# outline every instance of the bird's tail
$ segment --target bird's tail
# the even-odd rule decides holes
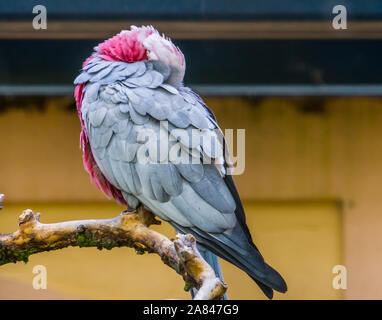
[[[211,252],[212,251],[207,250],[199,245],[197,245],[199,251],[203,258],[211,267],[214,271],[217,277],[218,277],[223,281],[224,281],[222,272],[218,256],[217,256]],[[192,288],[191,290],[191,295],[193,299],[196,294],[198,289]],[[227,294],[224,294],[224,295],[221,300],[228,300]]]
[[[244,245],[236,248],[242,250],[235,250],[229,246],[221,242],[218,243],[211,241],[203,243],[203,247],[206,248],[244,271],[254,280],[269,299],[273,299],[273,290],[274,290],[284,293],[287,291],[287,286],[283,278],[278,272],[265,262],[257,247],[252,243],[247,242],[243,250]],[[239,242],[241,237],[242,243],[246,240],[244,239],[239,225],[237,225],[231,232],[230,237],[237,240]],[[226,240],[223,237],[222,240]]]

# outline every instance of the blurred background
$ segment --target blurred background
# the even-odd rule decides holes
[[[275,299],[382,299],[382,293],[382,214],[382,64],[382,7],[379,0],[357,1],[272,0],[192,1],[118,0],[14,1],[0,1],[0,192],[6,195],[4,208],[0,213],[0,233],[16,231],[18,215],[27,207],[41,213],[41,221],[46,223],[74,219],[115,217],[124,209],[106,199],[91,183],[83,168],[79,140],[80,125],[75,109],[72,83],[85,59],[97,43],[133,25],[151,24],[171,38],[182,49],[187,61],[185,84],[200,93],[209,107],[214,111],[222,128],[246,129],[246,168],[244,174],[235,177],[245,207],[249,227],[256,243],[268,262],[283,274],[289,286],[287,295],[276,294]],[[100,251],[90,248],[71,248],[32,256],[28,264],[5,265],[0,268],[0,299],[149,299],[190,298],[183,288],[183,280],[153,255],[138,256],[129,248]],[[265,299],[261,292],[245,273],[223,261],[223,272],[229,287],[228,294],[231,299]],[[45,265],[48,273],[48,289],[36,291],[32,287],[34,265]],[[333,7],[339,4],[346,7],[348,30],[336,30],[332,28]],[[44,5],[47,10],[47,30],[34,30],[32,25],[34,5]],[[332,268],[343,264],[347,270],[347,290],[334,289]],[[172,237],[175,233],[165,224],[155,228]]]

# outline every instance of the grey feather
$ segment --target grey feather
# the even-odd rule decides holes
[[[132,75],[139,76],[146,70],[145,64],[142,62],[138,62],[134,63],[124,63],[124,68],[123,70],[128,77]]]
[[[123,119],[125,120],[119,119],[118,122],[113,125],[112,128],[113,131],[118,134],[121,133],[125,132],[128,127],[129,123],[129,119]]]
[[[105,157],[106,153],[106,149],[104,148],[98,148],[92,147],[92,153],[95,159],[96,157],[98,164],[97,165],[101,168],[102,165],[101,165]]]
[[[124,121],[128,121],[129,119],[129,118],[128,114],[125,113],[120,111],[120,109],[118,108],[112,107],[114,108],[110,108],[112,109],[110,110],[113,115],[113,117],[119,121],[119,120]]]
[[[151,188],[153,193],[155,197],[154,199],[159,201],[160,202],[166,202],[170,200],[170,195],[165,191],[163,187],[160,179],[157,174],[156,175],[155,173],[150,176]]]
[[[129,88],[123,88],[124,92],[128,98],[130,102],[130,103],[134,104],[138,104],[139,103],[141,99],[135,92],[136,91]]]
[[[173,221],[183,226],[192,227],[192,223],[188,220],[186,218],[171,202],[161,203],[155,200],[150,199],[147,197],[141,195],[140,197],[139,195],[139,200],[147,206],[151,210],[156,213],[157,216],[166,221]]]
[[[145,73],[139,77],[133,77],[129,78],[124,81],[124,84],[130,87],[140,87],[145,86],[145,87],[151,84],[152,80],[152,75],[148,72]]]
[[[87,71],[87,73],[96,73],[105,68],[110,66],[110,61],[103,61],[96,63],[92,63],[89,67],[89,68],[83,69]]]
[[[210,158],[215,158],[222,157],[223,155],[223,142],[222,137],[219,133],[218,131],[210,130],[202,130],[201,135],[201,144],[200,144],[204,153]]]
[[[117,179],[114,175],[113,169],[112,169],[109,157],[105,155],[105,157],[101,160],[103,161],[97,161],[97,163],[100,168],[102,172],[110,183],[115,186],[115,187],[120,188]]]
[[[111,159],[119,161],[120,159],[121,161],[125,152],[125,142],[117,138],[116,138],[112,140],[107,149],[108,150],[108,154]]]
[[[101,84],[99,83],[87,83],[87,84],[84,88],[85,95],[87,100],[90,102],[96,101],[98,97],[100,86],[101,88]]]
[[[147,98],[151,99],[155,93],[156,91],[149,89],[148,89],[144,87],[140,87],[132,89],[136,95],[137,95],[142,98]]]
[[[111,73],[116,66],[115,64],[109,64],[107,67],[102,69],[93,76],[91,77],[90,81],[93,82],[97,82]]]
[[[177,196],[181,194],[183,189],[182,186],[182,180],[177,170],[173,164],[169,163],[167,164],[158,164],[152,165],[157,176],[161,184],[166,192],[167,193],[172,196]]]
[[[130,115],[133,122],[138,125],[142,125],[148,122],[149,121],[149,117],[140,115],[140,114],[136,112],[134,108],[130,108]]]
[[[187,107],[187,104],[183,97],[179,94],[175,95],[171,98],[171,106],[173,110],[179,110]]]
[[[223,213],[232,213],[236,210],[236,205],[234,200],[229,190],[214,165],[204,165],[204,176],[200,181],[192,183],[191,186],[196,193],[205,201],[218,210]]]
[[[192,94],[188,91],[182,91],[181,93],[185,100],[186,101],[191,104],[194,105],[196,105],[197,101],[194,95]]]
[[[137,208],[139,204],[139,200],[131,194],[130,193],[122,192],[122,194],[127,203],[128,203],[129,209],[133,209],[133,210]]]
[[[126,161],[121,161],[118,163],[122,174],[121,178],[124,179],[125,183],[127,184],[129,189],[133,195],[139,195],[142,191],[142,186],[140,178],[137,173],[134,163],[124,162]]]
[[[184,129],[177,128],[170,124],[169,123],[168,127],[170,135],[176,139],[178,141],[184,146],[191,149],[195,148],[201,144],[202,142],[201,136],[202,134],[200,130],[195,130],[197,129],[191,126],[190,126]]]
[[[119,106],[120,111],[123,113],[128,113],[130,110],[130,104],[128,103],[120,103]]]
[[[192,190],[188,184],[184,184],[182,194],[177,197],[173,197],[171,201],[178,210],[195,226],[207,232],[220,233],[229,228],[234,227],[226,222],[222,214],[211,206]]]
[[[136,62],[136,63],[130,65],[136,65],[136,71],[134,73],[134,77],[139,77],[145,73],[147,68],[145,63],[141,61],[140,62]]]
[[[95,134],[93,138],[92,136],[93,141],[92,146],[94,146],[94,148],[106,148],[106,147],[109,143],[113,134],[113,132],[112,130],[108,130],[103,134]]]
[[[155,70],[162,74],[163,78],[163,81],[166,81],[170,75],[171,71],[171,69],[168,64],[167,64],[163,62],[158,60],[155,60],[151,62],[154,69]]]
[[[179,110],[179,111],[171,113],[168,116],[168,120],[175,126],[181,128],[185,128],[189,126],[190,125],[190,121],[188,117],[188,114],[181,110]]]
[[[89,120],[92,125],[96,127],[100,126],[104,120],[107,112],[107,108],[103,107],[101,108],[99,108],[94,111],[90,111],[89,114]]]
[[[205,115],[206,114],[202,114],[198,109],[194,108],[190,110],[188,116],[190,120],[191,124],[197,128],[201,129],[208,128],[208,120]]]
[[[135,140],[135,136],[136,132],[133,130],[134,126],[135,125],[131,122],[133,121],[128,121],[127,123],[121,124],[125,126],[125,129],[122,131],[118,133],[118,138],[131,141],[131,140]]]
[[[203,164],[177,164],[176,167],[180,173],[187,181],[192,182],[197,182],[201,180],[204,174]]]
[[[152,79],[151,83],[147,86],[150,88],[156,88],[162,84],[164,80],[164,78],[162,74],[154,70],[150,72]]]
[[[103,61],[101,58],[97,57],[95,57],[89,61],[82,69],[84,71],[86,71],[95,65],[99,63],[103,63],[107,61]]]
[[[169,115],[170,111],[169,107],[166,105],[162,104],[161,105],[159,101],[153,100],[153,103],[148,111],[149,114],[156,119],[161,121],[166,120]]]
[[[103,122],[103,125],[109,127],[109,128],[115,125],[116,124],[118,124],[119,120],[115,111],[114,113],[113,110],[109,110],[107,113]]]
[[[109,155],[112,159],[117,160],[125,161],[126,162],[130,162],[134,161],[139,144],[135,143],[129,143],[125,140],[117,138],[113,139],[108,148]]]
[[[102,126],[96,127],[92,125],[91,124],[90,129],[92,136],[93,134],[98,135],[102,135],[111,130],[110,129],[110,128],[106,126]],[[86,123],[87,121],[90,125],[90,121],[87,120]]]
[[[117,81],[120,81],[126,78],[126,75],[122,73],[124,72],[115,73],[114,71],[102,77],[102,79],[98,80],[103,84],[108,84],[113,83]],[[95,78],[91,78],[91,81],[95,80],[93,79]]]
[[[166,90],[171,93],[175,95],[178,95],[179,94],[178,90],[174,87],[168,84],[164,83],[159,86],[163,88]]]
[[[79,76],[78,75],[74,81],[74,84],[78,84],[88,82],[91,77],[91,75],[90,74],[86,72],[81,72]]]

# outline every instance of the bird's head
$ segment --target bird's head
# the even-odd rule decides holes
[[[113,61],[136,62],[144,60],[158,60],[168,64],[172,69],[172,75],[169,81],[173,85],[178,86],[182,83],[185,71],[185,59],[180,49],[172,43],[170,39],[161,34],[152,26],[143,26],[141,27],[131,26],[130,30],[124,30],[111,38],[101,43],[95,48],[96,54],[104,60]]]

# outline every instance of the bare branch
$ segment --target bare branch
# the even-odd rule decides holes
[[[38,214],[34,215],[30,209],[24,211],[19,218],[19,230],[9,234],[0,234],[0,266],[12,262],[22,261],[27,262],[30,255],[46,251],[62,249],[70,246],[89,247],[96,247],[100,249],[110,249],[123,246],[132,247],[139,253],[147,252],[158,254],[164,263],[168,265],[184,278],[189,290],[192,285],[199,290],[194,299],[218,299],[223,296],[227,288],[225,284],[217,277],[208,263],[203,260],[196,247],[195,239],[190,235],[177,235],[177,240],[172,241],[161,234],[149,228],[150,225],[159,223],[151,212],[142,208],[135,212],[123,213],[115,218],[100,220],[84,220],[47,224],[40,223]]]
[[[174,242],[177,253],[181,260],[186,272],[190,275],[197,284],[198,291],[193,300],[206,300],[217,299],[223,296],[227,288],[227,286],[216,276],[214,271],[206,261],[202,257],[197,249],[195,239],[191,234],[183,235],[178,234],[178,239]]]

